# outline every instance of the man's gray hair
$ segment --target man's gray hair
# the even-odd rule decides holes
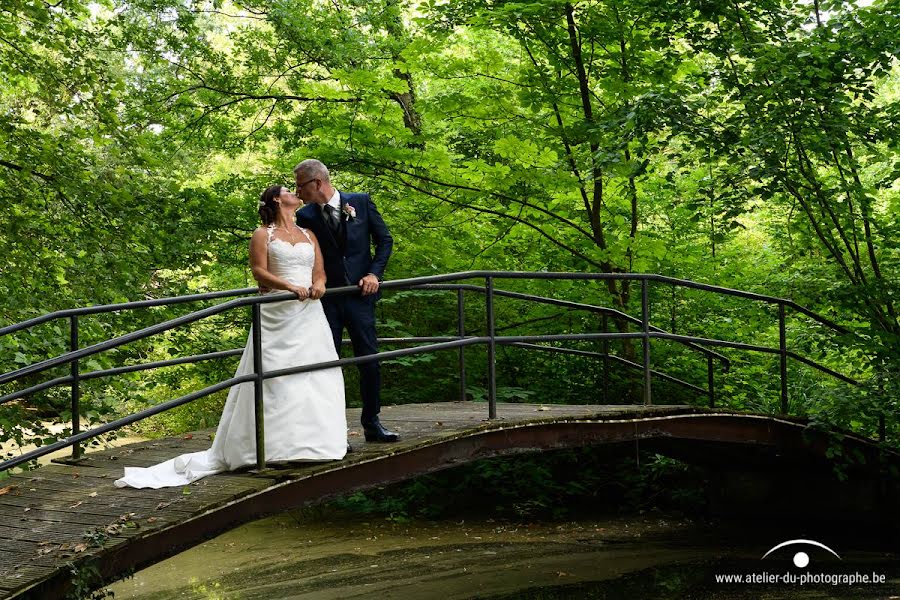
[[[302,179],[317,178],[325,182],[330,182],[330,175],[327,167],[321,161],[314,159],[305,159],[294,167],[294,172],[295,176],[301,176]]]

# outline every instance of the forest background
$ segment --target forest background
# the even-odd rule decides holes
[[[331,167],[338,189],[370,192],[396,238],[387,279],[478,269],[544,271],[656,273],[788,298],[852,329],[841,337],[798,315],[788,316],[789,348],[863,382],[854,388],[792,362],[790,380],[791,412],[873,436],[884,419],[888,443],[897,444],[900,325],[896,306],[900,271],[900,70],[900,2],[766,0],[476,1],[315,0],[249,1],[140,0],[121,2],[5,0],[0,10],[0,298],[0,326],[58,309],[253,286],[246,253],[261,190],[274,183],[292,184],[291,167],[304,158],[317,157]],[[757,303],[655,284],[651,289],[653,324],[673,332],[778,347],[777,309]],[[596,359],[499,349],[499,400],[584,403],[599,401]],[[232,375],[237,360],[224,360],[83,383],[85,418],[94,423],[198,389]],[[242,310],[86,360],[83,371],[244,346],[249,318]],[[735,364],[715,377],[723,405],[772,413],[779,409],[778,357],[725,350]],[[412,356],[384,365],[388,403],[458,398],[455,354]],[[386,293],[378,311],[381,336],[456,334],[455,296]],[[0,441],[55,438],[46,425],[69,420],[68,389],[63,387],[0,405]],[[599,331],[597,315],[508,300],[496,307],[501,333],[554,333]],[[631,283],[517,282],[504,288],[616,308],[640,316],[640,289]],[[55,322],[0,339],[0,358],[7,371],[66,351],[68,324]],[[205,306],[201,304],[81,318],[82,346]],[[156,435],[215,425],[224,396],[219,394],[139,424],[139,433]],[[653,367],[702,386],[706,380],[706,361],[674,344],[653,343]],[[469,349],[468,399],[484,400],[486,371],[483,350]],[[610,397],[630,403],[640,381],[618,368]],[[655,382],[656,402],[706,402]],[[474,296],[466,307],[471,333],[484,328],[484,301]],[[2,389],[4,393],[44,380],[36,377]],[[633,357],[630,344],[614,344],[614,353]],[[349,403],[359,403],[348,368]],[[568,345],[597,351],[597,343]]]

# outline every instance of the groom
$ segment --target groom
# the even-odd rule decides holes
[[[306,205],[296,213],[298,226],[311,229],[318,239],[324,260],[328,287],[358,285],[361,295],[324,296],[322,303],[339,355],[343,329],[348,328],[355,356],[377,354],[374,306],[379,295],[379,287],[392,249],[393,239],[385,223],[368,194],[339,192],[332,187],[328,168],[319,160],[307,159],[298,164],[294,169],[298,195]],[[381,379],[379,362],[375,361],[358,365],[360,376],[360,390],[363,406],[361,420],[366,441],[397,442],[400,436],[383,427],[379,420]],[[374,258],[371,253],[372,242],[375,246]]]

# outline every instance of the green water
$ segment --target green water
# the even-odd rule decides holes
[[[248,524],[140,572],[109,587],[116,597],[155,600],[180,598],[265,600],[298,599],[390,598],[450,600],[459,598],[528,599],[586,598],[607,599],[681,598],[686,599],[786,598],[797,599],[854,598],[900,598],[900,556],[848,537],[833,547],[844,560],[829,559],[824,550],[805,548],[811,560],[806,570],[792,566],[793,550],[783,549],[762,561],[761,556],[775,544],[799,536],[783,527],[762,528],[741,523],[711,523],[648,514],[635,516],[555,522],[516,522],[495,520],[413,521],[403,523],[322,509],[301,514],[286,514]],[[761,573],[870,573],[886,575],[886,582],[878,585],[718,584],[715,575]]]

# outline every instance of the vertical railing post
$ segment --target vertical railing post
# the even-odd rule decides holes
[[[779,345],[780,367],[781,405],[781,414],[788,414],[788,399],[787,376],[787,351],[786,338],[785,315],[785,308],[784,303],[779,303]]]
[[[708,388],[709,404],[709,408],[714,408],[715,406],[714,375],[713,364],[713,358],[711,354],[707,354],[708,382]]]
[[[493,277],[486,277],[486,316],[487,320],[489,341],[488,346],[488,391],[489,419],[497,419],[496,404],[496,350],[495,335],[493,283]]]
[[[879,442],[884,443],[886,439],[886,419],[883,406],[883,402],[885,401],[884,390],[884,379],[887,373],[887,367],[885,367],[885,373],[879,379],[878,385],[879,393],[879,403],[882,407],[882,411],[879,415],[878,420]]]
[[[650,361],[650,346],[649,323],[650,317],[649,304],[648,281],[646,278],[641,278],[642,331],[644,386],[644,405],[652,405]]]
[[[464,402],[466,399],[466,381],[465,358],[465,347],[459,347],[459,371],[460,401]],[[458,336],[461,340],[465,335],[465,321],[464,298],[464,289],[457,289],[457,296],[458,322]]]
[[[603,338],[601,342],[602,351],[603,355],[602,360],[603,360],[601,378],[601,404],[606,405],[608,401],[608,386],[609,382],[608,378],[609,364],[609,341],[607,338]],[[608,333],[608,320],[607,316],[604,312],[601,316],[601,321],[602,333]]]
[[[79,359],[75,358],[70,364],[70,373],[72,378],[71,387],[71,436],[80,433],[80,372]],[[78,316],[73,314],[70,318],[70,351],[74,351],[78,350],[79,344],[79,335]],[[72,446],[72,452],[71,456],[73,460],[78,460],[81,456],[81,447],[79,442]]]
[[[264,470],[266,461],[265,456],[264,411],[263,385],[264,381],[263,377],[261,325],[260,303],[252,304],[252,328],[253,362],[255,376],[254,385],[255,423],[257,470]]]

